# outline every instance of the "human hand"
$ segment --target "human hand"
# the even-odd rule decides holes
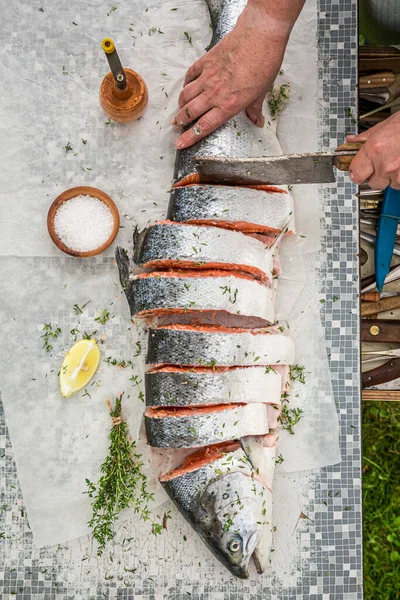
[[[363,146],[352,160],[349,172],[351,178],[353,182],[359,185],[366,182],[373,189],[384,189],[389,185],[395,189],[400,189],[400,113],[395,113],[392,116],[359,135],[350,135],[346,137],[346,142],[365,142]]]
[[[190,67],[186,75],[184,86],[179,98],[179,111],[174,119],[178,125],[187,125],[197,120],[195,124],[178,138],[175,143],[177,148],[182,149],[190,146],[216,129],[243,110],[254,124],[261,127],[265,124],[262,109],[263,102],[279,71],[290,32],[295,20],[278,20],[270,17],[265,11],[267,3],[250,1],[240,16],[234,29],[207,53]]]

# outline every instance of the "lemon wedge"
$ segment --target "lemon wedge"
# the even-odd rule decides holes
[[[64,359],[60,372],[60,389],[62,396],[66,398],[85,387],[93,377],[99,365],[101,354],[100,350],[95,339],[84,339],[75,343],[69,350]]]

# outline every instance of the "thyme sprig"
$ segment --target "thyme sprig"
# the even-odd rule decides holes
[[[109,438],[110,442],[108,455],[101,467],[101,475],[98,482],[94,483],[86,479],[88,489],[86,493],[93,499],[92,506],[92,517],[89,524],[93,531],[94,538],[98,543],[97,555],[101,556],[108,541],[112,539],[114,535],[113,527],[119,513],[126,508],[131,508],[145,521],[150,521],[152,534],[162,534],[162,523],[157,523],[153,521],[147,504],[155,499],[147,490],[147,479],[143,471],[143,463],[134,441],[130,441],[128,427],[121,415],[122,394],[116,398],[114,410],[109,402],[110,415],[113,423]]]

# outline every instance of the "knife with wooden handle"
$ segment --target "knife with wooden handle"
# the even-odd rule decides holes
[[[362,90],[381,88],[387,88],[394,83],[395,79],[395,74],[391,71],[383,71],[368,75],[364,75],[359,77],[359,89]]]
[[[393,343],[400,343],[400,321],[398,320],[370,319],[372,320],[361,320],[361,340],[364,342]]]
[[[380,367],[373,369],[362,374],[362,378],[361,379],[363,388],[376,386],[384,383],[392,381],[400,377],[400,357],[389,361]]]
[[[364,143],[346,143],[338,147],[336,151],[273,156],[242,158],[234,158],[227,156],[202,156],[198,155],[193,157],[193,164],[201,182],[219,184],[242,185],[278,185],[324,183],[335,183],[334,167],[342,171],[348,171],[351,161]]]
[[[361,316],[364,317],[374,314],[377,314],[400,308],[400,295],[389,297],[381,299],[379,302],[369,302],[361,303]]]

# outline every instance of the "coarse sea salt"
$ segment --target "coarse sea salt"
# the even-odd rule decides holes
[[[79,252],[88,252],[97,249],[105,243],[112,233],[114,222],[113,216],[109,208],[103,201],[88,195],[79,195],[61,204],[56,213],[54,219],[54,223],[55,231],[60,240],[70,249]]]

